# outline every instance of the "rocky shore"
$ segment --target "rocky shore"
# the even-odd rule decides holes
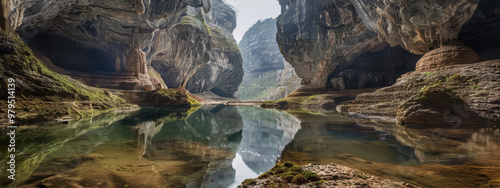
[[[344,166],[333,164],[333,163],[325,165],[315,164],[311,164],[300,167],[286,161],[283,165],[278,164],[269,171],[263,174],[256,179],[246,179],[239,187],[243,188],[250,187],[256,188],[267,187],[289,187],[293,188],[312,187],[368,187],[366,188],[375,187],[406,187],[410,188],[417,187],[410,184],[402,182],[398,182],[370,175],[355,169]],[[291,173],[296,175],[290,177]]]
[[[361,94],[354,100],[343,103],[336,108],[342,114],[358,118],[360,114],[364,116],[379,116],[397,119],[398,124],[410,126],[414,125],[425,126],[451,127],[452,126],[476,126],[499,123],[500,85],[498,81],[500,78],[500,60],[493,60],[479,63],[448,66],[437,69],[413,72],[403,75],[396,84],[378,90],[372,93]]]

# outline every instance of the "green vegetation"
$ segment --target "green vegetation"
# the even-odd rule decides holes
[[[221,30],[215,27],[210,27],[210,29],[208,29],[212,31],[210,34],[211,39],[212,49],[221,49],[223,50],[230,51],[238,53],[240,52],[239,48],[237,45],[235,40],[231,38],[229,38],[223,35]]]
[[[474,89],[476,89],[480,86],[478,85],[473,85],[472,88]]]
[[[356,176],[363,179],[367,179],[368,177],[362,174],[357,174]]]
[[[288,79],[282,84],[277,81],[278,77],[277,76],[277,71],[270,71],[266,72],[259,76],[249,74],[245,74],[242,82],[238,90],[235,95],[242,100],[263,99],[267,99],[271,96],[284,96],[295,90],[299,86],[300,82],[293,82],[297,78],[292,78]],[[276,88],[281,88],[277,91]]]
[[[425,72],[420,74],[425,75],[425,77],[429,77],[434,76],[439,74],[436,72]]]
[[[420,98],[426,100],[424,99],[428,99],[429,98],[425,95],[421,95]]]
[[[293,183],[302,184],[302,183],[318,181],[319,179],[316,173],[309,171],[303,170],[301,167],[290,162],[286,162],[282,164],[277,164],[267,172],[259,176],[258,179],[263,179],[268,178],[274,176],[278,177],[284,180],[289,183]]]
[[[149,101],[156,102],[158,106],[159,105],[172,106],[182,106],[193,107],[197,107],[201,106],[201,103],[195,99],[185,91],[173,89],[160,89],[152,92],[151,100]]]
[[[0,70],[5,73],[0,75],[1,78],[14,77],[17,81],[25,84],[18,84],[16,91],[16,96],[24,99],[17,102],[18,113],[23,115],[16,116],[18,120],[36,119],[39,120],[48,120],[60,117],[67,116],[74,118],[80,118],[94,116],[104,112],[115,110],[122,107],[132,107],[132,105],[127,104],[124,99],[116,96],[105,90],[89,87],[67,76],[61,75],[52,71],[45,66],[45,64],[36,58],[31,50],[16,33],[9,35],[2,31],[0,35],[0,40],[3,42],[13,44],[9,46],[12,51],[0,55]]]
[[[256,180],[252,179],[247,179],[243,181],[242,184],[243,185],[254,185],[258,182]]]
[[[195,18],[191,16],[183,16],[179,24],[182,25],[189,25],[197,28],[201,30],[205,30],[209,35],[211,33],[210,29],[206,22],[199,19]]]
[[[325,182],[327,181],[325,180],[318,180],[320,181],[316,181],[315,183],[318,187],[319,186]]]
[[[442,82],[436,82],[438,83],[434,83],[434,84],[430,86],[426,86],[420,89],[418,93],[423,93],[429,89],[433,87],[436,87],[444,83]]]

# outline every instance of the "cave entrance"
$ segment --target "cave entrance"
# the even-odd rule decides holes
[[[57,35],[42,33],[34,37],[29,39],[28,44],[32,49],[38,53],[42,53],[51,60],[54,65],[72,71],[91,73],[100,72],[115,72],[114,59],[107,56],[95,48],[88,48],[75,41]]]
[[[403,74],[414,71],[416,63],[422,56],[412,54],[399,46],[395,47],[391,47],[387,44],[382,50],[370,51],[364,53],[350,63],[343,67],[337,67],[335,71],[328,76],[327,88],[334,90],[354,89],[358,89],[376,87],[389,86],[395,83],[398,78]]]

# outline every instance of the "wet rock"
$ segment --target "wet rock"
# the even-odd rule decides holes
[[[273,175],[266,177],[260,176],[256,179],[249,179],[244,181],[239,187],[265,187],[268,185],[273,185],[283,187],[417,187],[410,184],[402,182],[398,182],[380,178],[375,176],[369,175],[358,170],[347,167],[334,164],[322,165],[316,165],[311,164],[300,167],[302,174],[309,174],[308,177],[318,177],[315,179],[302,182],[298,182],[288,181],[284,175],[291,172],[282,173],[277,171],[281,170],[282,165],[277,165],[271,169],[268,173]],[[281,183],[276,185],[276,181]],[[328,168],[327,172],[324,171]]]

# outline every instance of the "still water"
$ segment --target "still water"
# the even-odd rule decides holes
[[[92,118],[68,123],[45,123],[37,125],[27,125],[18,129],[16,167],[16,181],[11,181],[6,178],[7,146],[8,139],[2,130],[0,154],[2,171],[0,182],[0,187],[36,187],[42,185],[50,187],[64,187],[80,185],[87,187],[235,187],[248,178],[254,178],[273,167],[278,160],[290,161],[302,164],[333,162],[360,168],[368,164],[376,164],[413,167],[428,163],[443,164],[462,164],[479,156],[498,151],[497,145],[491,145],[500,142],[498,130],[483,130],[468,136],[459,135],[462,139],[445,139],[435,136],[435,130],[429,134],[406,130],[394,125],[380,125],[367,122],[356,121],[333,114],[326,116],[300,115],[291,115],[285,112],[251,107],[220,106],[205,106],[195,111],[166,108],[145,108],[139,111],[127,113],[107,114]],[[371,172],[377,173],[377,169],[362,169]]]

